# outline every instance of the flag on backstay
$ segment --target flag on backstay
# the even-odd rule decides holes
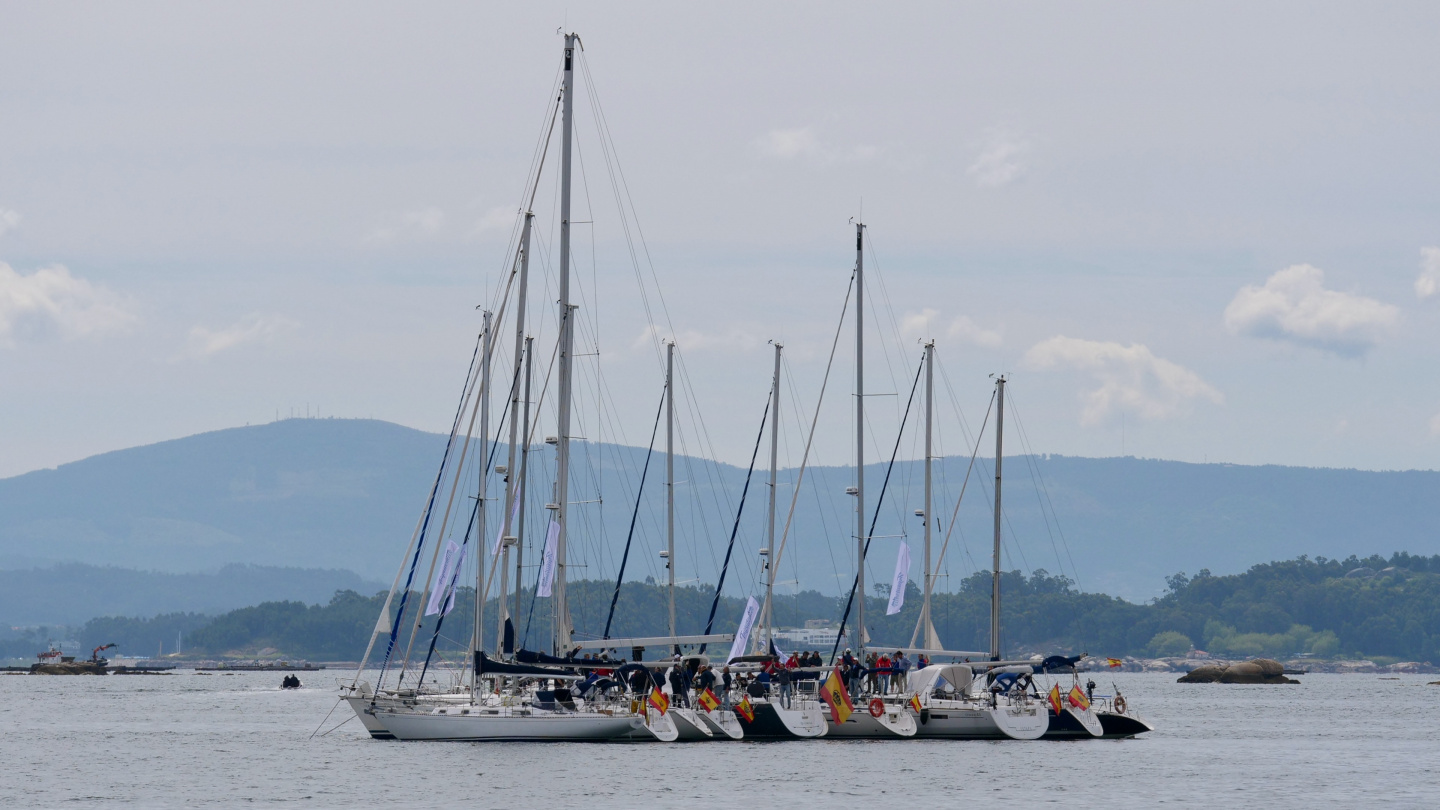
[[[760,607],[754,597],[748,597],[745,609],[733,640],[731,649],[727,658],[727,663],[744,654],[749,642],[749,638]]]
[[[744,696],[736,708],[740,715],[748,722],[753,722],[754,718],[754,712],[752,704],[749,701],[748,696]]]
[[[548,529],[543,554],[539,581],[536,595],[542,597],[552,597],[552,589],[556,571],[556,560],[558,537],[561,525],[555,521],[550,521]]]
[[[918,695],[912,695],[909,700],[909,706],[918,714],[923,710]]]
[[[465,555],[465,547],[459,546],[452,540],[448,543],[443,555],[440,569],[431,587],[431,594],[424,615],[428,616],[441,613],[448,614],[454,606],[454,588],[460,567]]]
[[[1068,700],[1071,705],[1082,710],[1088,709],[1090,704],[1084,692],[1077,686],[1072,687],[1068,695]]]
[[[1123,666],[1123,662],[1119,659],[1111,658],[1107,658],[1106,661],[1108,668],[1119,668]]]
[[[710,688],[705,688],[698,697],[698,702],[703,709],[707,712],[712,712],[720,706],[719,701]]]
[[[663,715],[667,712],[669,703],[668,697],[658,688],[653,688],[647,701],[649,705],[657,710],[657,712]]]
[[[1058,684],[1052,686],[1052,688],[1047,696],[1047,700],[1051,708],[1056,715],[1059,715],[1063,708],[1063,704]]]
[[[910,560],[908,544],[901,540],[899,547],[895,571],[892,581],[886,615],[893,615],[899,613],[903,606],[908,579],[908,572],[910,565]]]
[[[822,688],[822,697],[831,709],[834,722],[838,724],[844,723],[853,712],[853,706],[840,676],[839,668],[834,668]]]

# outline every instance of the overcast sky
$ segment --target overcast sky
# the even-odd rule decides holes
[[[1371,468],[1436,468],[1440,440],[1440,7],[1430,3],[1334,4],[735,4],[680,10],[674,4],[40,4],[3,1],[0,30],[0,477],[97,453],[297,413],[381,418],[428,430],[446,430],[479,324],[476,306],[492,299],[560,61],[562,25],[580,32],[594,89],[578,95],[577,227],[576,261],[591,344],[597,325],[608,415],[597,419],[593,382],[580,409],[587,436],[644,444],[659,391],[659,370],[595,120],[598,96],[649,259],[637,243],[659,332],[679,339],[691,395],[720,457],[747,463],[769,385],[771,339],[784,341],[798,399],[786,406],[792,443],[812,408],[854,257],[851,218],[864,215],[872,241],[870,391],[905,394],[924,337],[934,337],[956,401],[973,423],[984,413],[992,372],[1007,372],[1031,450],[1066,454]],[[851,337],[845,337],[816,443],[826,464],[850,456]],[[544,261],[532,312],[539,340],[553,341],[555,197],[552,162],[535,205]],[[901,397],[877,398],[872,457],[889,451]],[[946,394],[944,453],[965,453]],[[689,450],[703,449],[693,420],[686,422]]]

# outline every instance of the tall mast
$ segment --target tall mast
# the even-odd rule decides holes
[[[521,501],[525,500],[528,477],[528,464],[530,432],[530,405],[532,372],[533,338],[528,336],[525,340],[524,355],[524,389],[521,460],[519,475],[519,482]],[[513,615],[518,616],[521,611],[521,597],[526,511],[522,506],[518,514],[518,525],[515,532],[516,542],[515,584]]]
[[[666,370],[666,498],[667,546],[666,563],[668,571],[669,609],[669,634],[673,639],[676,635],[676,580],[675,557],[674,512],[674,460],[673,427],[674,406],[673,366],[675,343],[671,341],[667,343]],[[674,651],[679,653],[679,645],[675,644]]]
[[[558,525],[553,610],[554,651],[559,655],[569,650],[571,640],[570,618],[566,590],[566,562],[568,502],[569,447],[572,397],[573,327],[574,309],[570,301],[571,186],[574,83],[573,64],[577,35],[567,32],[564,45],[563,88],[559,284],[560,340],[558,370],[557,462],[555,486],[554,519]]]
[[[477,522],[477,547],[484,549],[486,529],[486,462],[488,453],[489,406],[493,313],[487,310],[483,314],[482,365],[480,389],[480,433],[477,454],[478,487],[476,516]],[[486,595],[484,591],[485,568],[483,551],[476,554],[476,606],[472,639],[472,661],[475,653],[484,650],[482,617]],[[472,683],[472,690],[479,684]]]
[[[997,378],[995,477],[994,535],[993,542],[992,577],[991,635],[990,652],[992,660],[1000,660],[1001,556],[1001,527],[1002,523],[1001,496],[1003,445],[1003,425],[1005,378],[1001,376]]]
[[[516,324],[512,370],[512,395],[509,419],[509,435],[504,498],[502,502],[501,563],[501,583],[497,601],[497,639],[503,644],[505,622],[508,617],[506,602],[511,540],[514,527],[512,518],[519,484],[516,467],[517,446],[521,392],[518,384],[525,343],[525,324],[529,258],[533,213],[526,212],[522,231],[519,276],[516,304]],[[522,582],[517,572],[515,583],[517,595]]]
[[[925,635],[924,647],[930,648],[932,622],[930,616],[933,575],[931,570],[932,560],[932,515],[933,403],[933,363],[934,341],[930,340],[925,346],[926,378],[926,411],[924,475],[924,545],[923,578],[924,591],[921,612],[921,630]]]
[[[774,342],[775,356],[772,389],[770,467],[767,542],[765,551],[768,574],[767,578],[765,603],[763,615],[766,638],[765,650],[768,654],[773,636],[770,618],[776,572],[774,564],[777,498],[778,442],[780,400],[780,381],[782,344]]]
[[[856,393],[856,478],[857,598],[857,622],[852,630],[853,640],[852,645],[859,656],[863,659],[865,642],[865,557],[866,535],[864,500],[864,394],[863,375],[864,365],[863,312],[864,296],[863,273],[863,223],[856,223],[856,362],[855,369]]]

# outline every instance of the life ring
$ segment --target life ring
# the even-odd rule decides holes
[[[879,698],[874,698],[869,702],[868,710],[871,716],[877,718],[881,717],[885,711],[885,703]]]
[[[1119,714],[1124,714],[1127,706],[1124,696],[1118,695],[1114,698],[1113,704],[1115,711]]]

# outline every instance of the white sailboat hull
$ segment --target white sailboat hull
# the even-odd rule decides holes
[[[459,710],[435,711],[423,713],[381,707],[376,713],[375,720],[396,739],[410,741],[601,741],[615,740],[645,727],[642,718],[631,715],[611,715],[587,712],[559,713],[494,710],[478,707],[467,714],[459,714]]]
[[[917,733],[918,725],[915,715],[901,706],[886,704],[884,712],[878,717],[871,715],[866,707],[859,707],[842,723],[835,723],[832,717],[827,717],[828,731],[826,736],[844,738],[890,739],[914,737]]]
[[[752,703],[755,720],[744,724],[745,736],[752,739],[783,739],[824,737],[829,730],[823,707],[816,701],[810,700],[806,701],[796,700],[789,710],[762,697]]]
[[[683,742],[706,741],[713,739],[714,734],[707,724],[703,721],[696,710],[685,708],[670,708],[669,714],[678,731],[678,740]]]
[[[375,714],[370,712],[370,698],[361,696],[353,696],[344,698],[360,720],[373,739],[391,740],[395,739],[394,735],[380,723]]]
[[[730,710],[723,709],[712,712],[706,712],[699,715],[701,721],[705,723],[712,733],[712,738],[716,740],[736,740],[743,739],[744,733],[741,723],[736,715]]]
[[[973,739],[1007,739],[1030,740],[1039,739],[1049,728],[1049,711],[1036,703],[990,706],[978,702],[938,701],[933,702],[922,714],[916,736],[924,738]]]
[[[663,714],[646,705],[644,717],[635,717],[636,725],[618,739],[631,742],[676,742],[680,736],[680,729],[672,716],[673,710]]]

